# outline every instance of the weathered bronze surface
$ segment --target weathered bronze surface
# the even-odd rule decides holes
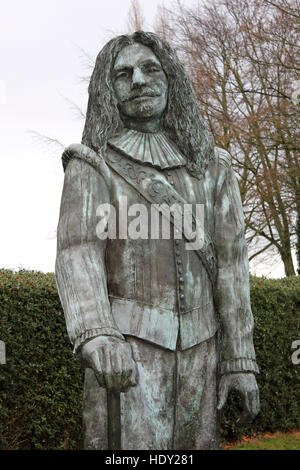
[[[258,373],[253,344],[253,319],[250,302],[247,249],[244,234],[244,218],[238,184],[227,152],[214,146],[213,138],[204,126],[190,80],[172,48],[153,33],[136,32],[133,36],[120,36],[110,41],[98,55],[89,88],[89,101],[82,143],[69,146],[63,154],[65,177],[58,231],[56,278],[69,336],[76,356],[86,368],[83,417],[85,444],[86,449],[216,449],[219,445],[219,416],[231,389],[241,392],[244,408],[240,421],[247,424],[259,412],[259,395],[254,373]],[[197,225],[196,206],[204,207],[203,244],[194,249],[186,249],[192,233],[181,232],[177,217],[171,216],[169,237],[153,237],[153,221],[145,218],[155,204],[191,208],[192,229]],[[99,205],[110,204],[116,215],[116,225],[105,239],[98,235]],[[125,218],[121,209],[126,198],[126,208],[138,207],[144,217],[140,237],[126,237],[133,217]]]

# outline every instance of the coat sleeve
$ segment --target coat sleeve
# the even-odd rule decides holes
[[[58,290],[65,317],[68,334],[71,342],[74,346],[74,355],[78,352],[81,345],[90,338],[101,335],[115,336],[121,339],[125,339],[118,330],[113,320],[108,296],[105,260],[106,240],[101,240],[97,237],[96,228],[99,218],[96,213],[99,204],[109,203],[109,189],[105,180],[93,167],[84,161],[77,159],[72,159],[66,168],[57,233],[57,254],[55,272]]]
[[[257,364],[253,342],[253,330],[254,324],[250,301],[249,272],[247,247],[245,237],[245,228],[241,197],[237,180],[231,165],[231,159],[229,154],[221,149],[217,149],[219,164],[219,172],[215,208],[215,238],[217,257],[217,293],[219,314],[222,332],[222,342],[220,370],[221,374],[240,372],[259,372]]]

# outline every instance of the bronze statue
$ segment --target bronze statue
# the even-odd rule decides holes
[[[76,356],[85,367],[83,417],[85,449],[216,449],[219,445],[219,414],[232,388],[241,393],[244,405],[241,422],[248,423],[259,412],[259,395],[254,373],[258,373],[253,344],[253,318],[250,304],[248,263],[242,206],[238,184],[227,152],[214,146],[213,138],[204,125],[190,81],[174,50],[155,34],[139,31],[130,36],[119,36],[108,42],[98,55],[89,88],[89,101],[82,143],[69,146],[63,154],[65,177],[58,231],[56,278],[69,336]],[[185,249],[189,235],[179,229],[175,219],[171,215],[170,238],[151,237],[151,226],[146,224],[148,236],[129,238],[127,232],[130,220],[121,215],[120,206],[125,197],[128,207],[138,204],[141,209],[159,205],[183,207],[200,205],[204,206],[202,247]],[[115,236],[101,236],[97,231],[100,213],[99,206],[110,205],[117,215],[116,226],[109,232]],[[193,211],[193,228],[196,219]]]

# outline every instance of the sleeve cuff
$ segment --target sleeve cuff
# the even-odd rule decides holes
[[[74,343],[74,346],[73,353],[75,356],[78,354],[79,350],[83,345],[85,342],[95,337],[100,336],[112,336],[124,341],[126,341],[124,337],[120,332],[113,328],[107,327],[108,328],[102,327],[104,328],[98,328],[87,330],[78,337],[76,339]]]
[[[231,373],[246,372],[259,373],[259,369],[255,360],[254,359],[242,358],[238,358],[236,359],[232,359],[221,362],[220,370],[220,374],[222,375]]]

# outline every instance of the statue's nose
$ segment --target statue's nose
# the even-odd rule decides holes
[[[135,69],[134,67],[132,78],[132,86],[141,86],[145,84],[146,82],[145,76],[144,75],[142,71],[137,67]]]

